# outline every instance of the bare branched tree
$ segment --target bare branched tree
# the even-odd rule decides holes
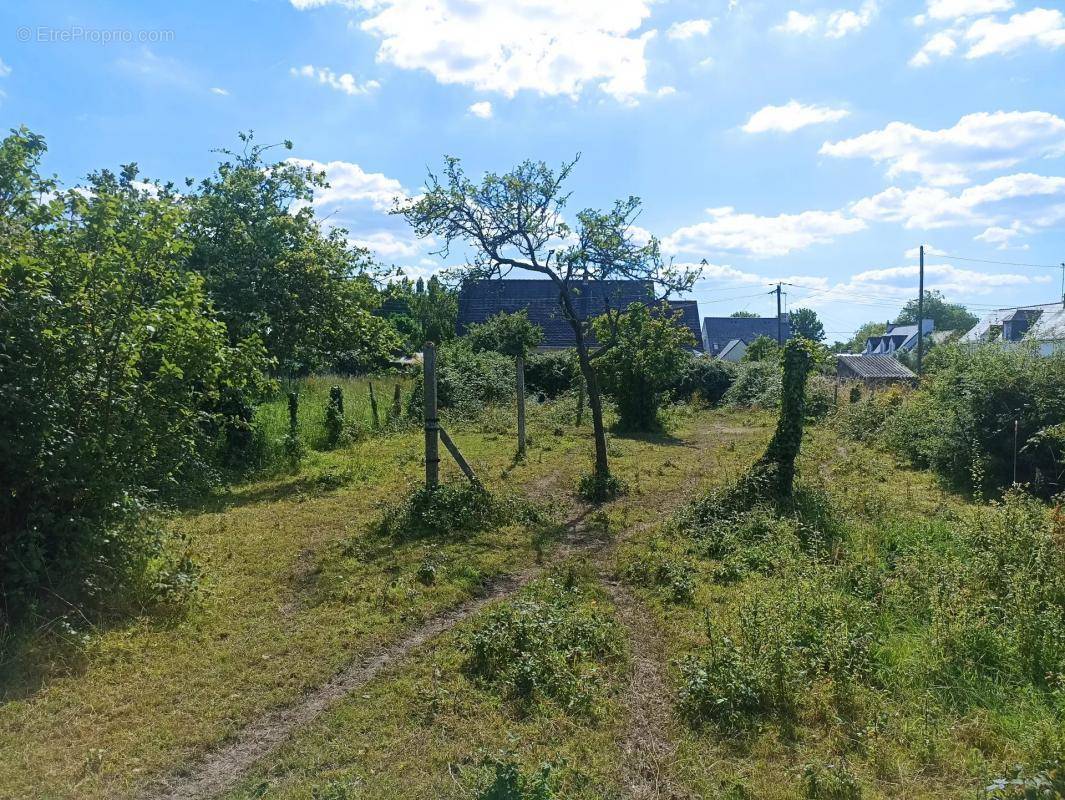
[[[619,315],[625,311],[617,301],[618,294],[607,291],[591,294],[592,308],[582,315],[578,310],[582,292],[602,281],[642,281],[648,288],[646,302],[659,302],[671,294],[691,289],[699,271],[663,260],[658,240],[641,241],[634,226],[642,205],[636,196],[615,203],[609,211],[586,209],[576,213],[574,228],[565,221],[564,210],[570,196],[563,188],[580,156],[552,171],[544,162],[526,161],[503,175],[487,173],[478,184],[467,178],[458,158],[447,157],[442,177],[429,171],[424,194],[397,207],[394,212],[406,218],[419,237],[438,237],[443,243],[436,253],[448,258],[455,242],[469,246],[464,278],[503,278],[516,268],[548,277],[558,289],[561,315],[572,328],[581,371],[587,387],[595,440],[595,478],[600,485],[610,479],[601,396],[594,366],[595,358],[612,348]],[[591,317],[606,316],[609,337],[596,342],[592,336]]]

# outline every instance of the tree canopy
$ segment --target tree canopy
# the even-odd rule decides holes
[[[501,312],[488,318],[484,323],[470,325],[466,335],[474,351],[496,351],[512,357],[524,357],[543,340],[543,329],[530,321],[526,309],[513,313]]]
[[[799,308],[790,312],[790,326],[793,335],[801,337],[817,342],[823,341],[825,337],[824,327],[817,314],[814,310],[807,308]]]
[[[979,318],[967,310],[964,305],[948,302],[939,290],[927,290],[924,295],[923,317],[934,321],[935,329],[939,331],[967,331],[975,325]],[[898,324],[916,324],[918,317],[918,300],[914,298],[906,303],[894,321]]]

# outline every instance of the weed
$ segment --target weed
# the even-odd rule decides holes
[[[806,800],[860,800],[862,793],[857,779],[850,770],[844,759],[838,763],[818,764],[807,764],[804,768],[802,782],[802,797]]]
[[[612,475],[603,476],[596,472],[582,474],[578,484],[577,493],[580,498],[592,503],[599,503],[606,502],[626,493],[627,487],[622,480]]]
[[[494,772],[492,783],[477,794],[477,800],[550,800],[557,796],[551,787],[553,765],[543,764],[535,773],[528,775],[511,759],[496,761],[492,766]]]
[[[415,489],[405,501],[387,511],[381,526],[384,532],[403,540],[427,538],[461,538],[481,531],[494,529],[516,521],[533,522],[539,518],[538,513],[528,504],[513,498],[501,498],[492,494],[479,484],[463,483],[456,485],[442,484],[432,489],[421,487]]]

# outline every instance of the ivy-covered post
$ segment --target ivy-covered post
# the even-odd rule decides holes
[[[369,381],[369,395],[373,427],[376,429],[380,427],[380,421],[378,407],[374,390],[373,383]]]
[[[297,391],[291,391],[288,396],[289,430],[289,435],[295,438],[298,434],[298,407],[299,403]]]
[[[519,355],[516,359],[516,388],[517,412],[518,458],[524,458],[526,453],[526,408],[525,401],[524,358]]]
[[[398,382],[394,388],[394,392],[391,413],[391,418],[394,420],[398,420],[402,414],[401,391],[401,386]]]
[[[329,399],[326,411],[325,425],[330,446],[336,446],[339,442],[343,433],[344,425],[344,401],[342,388],[338,385],[334,385],[330,389]]]
[[[426,342],[423,351],[423,387],[424,391],[423,402],[425,445],[425,467],[426,489],[431,491],[439,485],[439,425],[437,413],[436,351],[433,342]]]
[[[801,339],[791,339],[784,345],[781,409],[776,430],[764,454],[754,466],[753,474],[768,479],[771,489],[777,498],[790,498],[793,491],[796,458],[799,452],[802,440],[805,411],[805,391],[807,379],[814,362],[809,343]]]
[[[297,469],[304,453],[304,448],[299,436],[298,425],[298,419],[299,399],[296,391],[291,391],[288,396],[289,429],[284,441],[284,448],[292,470]]]

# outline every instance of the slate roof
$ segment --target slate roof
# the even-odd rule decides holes
[[[852,376],[864,379],[911,379],[916,378],[915,374],[893,356],[880,354],[842,354],[837,357],[837,374],[846,377]]]
[[[914,349],[917,345],[918,339],[918,327],[916,323],[904,325],[898,325],[889,323],[885,334],[868,337],[864,354],[882,354],[897,351],[906,351]],[[934,319],[924,319],[924,332],[927,337],[934,332]]]
[[[713,356],[719,356],[731,341],[738,339],[749,345],[760,336],[767,336],[776,341],[778,333],[777,318],[717,317],[706,317],[703,322],[703,342],[707,353]],[[786,315],[782,315],[783,319],[782,331],[784,340],[791,339],[790,320]]]
[[[531,279],[487,279],[467,282],[460,290],[457,331],[461,336],[471,323],[482,323],[490,317],[501,312],[512,313],[525,309],[531,321],[543,328],[544,336],[540,347],[553,348],[572,347],[575,343],[572,330],[562,315],[557,287],[551,280]],[[649,281],[616,280],[612,281],[591,281],[574,284],[574,305],[579,317],[585,319],[604,313],[607,308],[625,308],[635,302],[647,303],[653,300],[653,283]],[[701,341],[696,301],[668,301],[673,311],[681,311],[681,323],[692,332],[699,350]]]
[[[1028,332],[1031,338],[1043,340],[1061,338],[1065,337],[1065,331],[1059,330],[1055,333],[1056,326],[1051,321],[1062,309],[1062,303],[1040,304],[1023,307],[1005,308],[992,311],[986,315],[958,341],[962,343],[973,344],[992,339],[992,329],[1013,318],[1015,312],[1021,309],[1032,311],[1040,311],[1044,312]],[[1042,319],[1049,315],[1046,325]]]

